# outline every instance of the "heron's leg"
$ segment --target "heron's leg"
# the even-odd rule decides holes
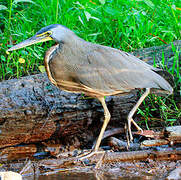
[[[84,153],[83,156],[79,156],[79,160],[82,160],[86,158],[90,157],[95,154],[101,154],[103,153],[104,155],[104,151],[98,151],[99,147],[101,143],[102,138],[104,134],[106,128],[111,116],[110,115],[109,111],[106,104],[104,97],[101,97],[97,99],[101,102],[101,103],[103,107],[104,111],[104,116],[105,116],[103,124],[99,135],[93,150],[91,150],[93,151],[85,155]]]
[[[135,121],[134,121],[132,117],[131,121],[135,126],[136,127],[138,131],[143,131],[141,127],[139,127]]]
[[[94,149],[94,151],[98,151],[102,138],[104,133],[109,121],[110,121],[110,117],[111,117],[105,101],[104,97],[101,97],[97,99],[101,102],[101,103],[103,107],[104,111],[104,115],[105,117],[102,128],[101,129],[100,133],[95,146]]]
[[[128,116],[128,130],[131,142],[133,139],[133,137],[131,131],[131,122],[135,125],[138,130],[142,130],[136,123],[133,119],[134,118],[132,118],[134,114],[140,105],[143,101],[148,95],[150,92],[150,88],[146,88],[146,90],[142,96],[140,98],[136,104],[129,113]]]

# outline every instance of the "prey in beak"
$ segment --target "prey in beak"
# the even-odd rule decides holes
[[[52,36],[51,38],[52,31],[47,31],[40,34],[37,34],[32,37],[28,39],[23,41],[24,42],[21,42],[18,44],[8,49],[7,52],[23,48],[29,46],[33,44],[36,44],[40,42],[44,42],[46,41],[53,40]]]

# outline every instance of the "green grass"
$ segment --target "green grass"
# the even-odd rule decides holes
[[[32,46],[7,54],[6,55],[6,50],[14,44],[18,43],[34,35],[38,30],[47,25],[57,23],[62,24],[75,31],[77,35],[88,41],[94,42],[105,45],[114,47],[128,52],[137,49],[148,47],[161,45],[170,43],[181,38],[181,33],[180,16],[181,12],[180,8],[180,0],[99,0],[79,0],[75,1],[71,0],[10,0],[6,1],[0,0],[0,80],[3,80],[13,78],[18,78],[25,75],[34,74],[39,72],[39,66],[43,65],[43,58],[45,51],[54,43],[52,42],[44,43]],[[146,123],[148,117],[154,116],[155,111],[160,114],[159,116],[172,124],[180,117],[180,102],[177,101],[176,97],[181,95],[180,88],[181,80],[179,58],[179,52],[173,45],[174,55],[172,68],[168,69],[164,64],[164,54],[163,56],[162,63],[163,67],[174,75],[176,84],[175,93],[177,95],[169,98],[163,98],[159,99],[156,108],[153,96],[148,102],[153,102],[148,104],[143,105],[143,110],[138,112],[144,117]],[[25,63],[20,63],[19,58],[25,59]]]

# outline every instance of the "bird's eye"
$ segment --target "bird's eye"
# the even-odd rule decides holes
[[[47,31],[45,35],[48,36],[50,36],[52,33],[52,31]]]

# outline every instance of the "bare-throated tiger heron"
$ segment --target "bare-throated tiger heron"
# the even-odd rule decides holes
[[[134,89],[146,89],[145,93],[144,93],[130,112],[128,116],[128,124],[127,126],[129,134],[129,139],[133,139],[131,131],[131,122],[135,125],[138,130],[142,130],[133,119],[134,113],[145,98],[153,89],[155,91],[160,90],[166,94],[170,94],[174,91],[172,87],[164,77],[165,75],[169,75],[169,73],[157,68],[155,68],[149,65],[130,54],[113,48],[88,42],[80,38],[72,31],[63,25],[54,24],[43,28],[32,37],[12,47],[7,51],[11,51],[41,42],[52,40],[56,41],[58,44],[50,48],[46,53],[44,61],[49,80],[56,86],[63,90],[78,93],[82,92],[87,95],[98,99],[101,103],[104,109],[105,119],[101,130],[95,146],[92,152],[97,152],[99,148],[104,132],[110,119],[110,114],[105,102],[104,96],[108,96],[123,93],[127,93]]]

